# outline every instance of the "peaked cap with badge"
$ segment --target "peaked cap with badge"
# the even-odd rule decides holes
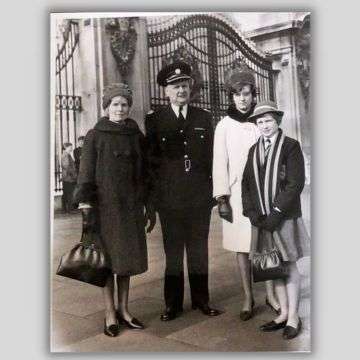
[[[191,80],[192,78],[191,76],[192,70],[191,66],[185,62],[181,61],[176,61],[172,63],[163,67],[158,74],[157,79],[158,84],[165,87],[165,86],[184,80]]]

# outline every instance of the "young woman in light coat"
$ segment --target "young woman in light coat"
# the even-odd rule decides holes
[[[249,149],[257,140],[260,135],[257,126],[247,120],[252,113],[255,105],[256,89],[255,77],[252,71],[247,68],[236,67],[227,73],[225,84],[228,90],[231,103],[228,109],[227,114],[216,126],[214,141],[213,180],[213,196],[217,199],[219,214],[223,221],[223,247],[228,250],[236,252],[237,260],[245,296],[240,316],[243,321],[252,318],[254,302],[252,289],[249,256],[251,236],[251,224],[248,218],[243,216],[241,192],[241,184],[243,172],[247,159]],[[271,280],[267,285],[266,304],[277,312],[280,307],[275,297]]]

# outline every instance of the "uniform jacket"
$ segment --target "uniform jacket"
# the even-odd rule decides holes
[[[300,196],[304,186],[305,178],[304,160],[301,148],[299,142],[294,139],[284,136],[283,144],[279,153],[278,165],[276,169],[274,165],[276,159],[271,159],[269,169],[270,178],[277,178],[275,184],[270,184],[270,189],[274,189],[275,196],[267,195],[264,186],[265,167],[256,165],[260,180],[259,184],[263,199],[267,196],[270,196],[270,206],[279,208],[286,219],[302,217]],[[259,137],[258,143],[251,147],[245,168],[242,181],[242,190],[243,212],[246,217],[253,211],[260,215],[264,213],[258,195],[257,184],[255,176],[254,150],[261,144],[263,137]],[[282,133],[281,129],[274,146],[278,145]]]
[[[98,210],[100,232],[104,248],[110,259],[114,273],[122,275],[132,275],[144,272],[147,268],[147,254],[144,227],[144,204],[146,194],[144,180],[146,178],[144,164],[144,137],[134,120],[127,119],[125,127],[112,122],[106,118],[102,118],[87,134],[83,145],[78,182],[74,195],[75,202],[90,202]]]
[[[64,152],[61,158],[62,176],[62,180],[66,182],[71,182],[76,183],[77,177],[77,171],[76,169],[74,160],[71,155],[66,152]]]
[[[151,196],[156,208],[173,209],[183,209],[189,207],[207,207],[212,205],[212,179],[213,131],[210,112],[192,106],[188,106],[187,116],[183,127],[179,122],[170,105],[147,116],[145,122],[147,137],[149,167],[151,171]]]

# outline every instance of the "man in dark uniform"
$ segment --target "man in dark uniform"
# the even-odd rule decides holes
[[[84,136],[80,136],[79,138],[78,136],[78,147],[75,148],[73,154],[74,152],[75,165],[78,173],[79,171],[80,165],[81,153],[82,147],[84,143]]]
[[[166,263],[164,293],[166,306],[166,310],[161,316],[161,320],[168,321],[177,317],[183,311],[184,283],[184,272],[183,268],[184,248],[186,249],[192,305],[193,309],[200,309],[205,315],[214,316],[221,314],[218,310],[209,307],[208,273],[208,238],[211,210],[213,204],[212,193],[212,178],[213,131],[210,112],[188,105],[190,98],[191,67],[186,63],[179,61],[165,67],[158,73],[157,83],[165,88],[165,93],[171,102],[168,106],[154,113],[148,114],[145,122],[147,137],[152,188],[151,195],[155,207],[159,214],[162,230]]]

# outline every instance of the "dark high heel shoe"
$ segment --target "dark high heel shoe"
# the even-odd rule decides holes
[[[267,296],[266,299],[265,304],[273,311],[278,315],[280,315],[281,311],[281,308],[280,307],[277,309],[269,302]]]
[[[300,317],[298,323],[298,324],[296,328],[295,328],[291,326],[285,326],[282,337],[287,340],[289,340],[295,338],[300,332],[302,327],[302,323]]]
[[[109,326],[106,325],[106,319],[104,319],[104,334],[110,337],[114,337],[118,336],[119,332],[119,326],[116,324],[112,324]]]
[[[139,320],[134,317],[129,321],[125,320],[118,312],[117,314],[117,318],[120,324],[124,324],[125,325],[130,329],[143,329],[145,328],[144,324],[139,321]]]
[[[251,309],[249,310],[244,310],[240,312],[240,319],[244,321],[246,321],[252,318],[253,316],[253,310],[255,303],[253,299],[252,298]]]

